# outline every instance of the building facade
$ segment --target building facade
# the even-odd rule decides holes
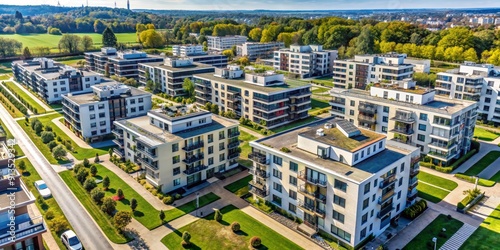
[[[188,45],[172,45],[172,50],[173,56],[181,57],[185,57],[195,55],[201,55],[206,54],[203,50],[203,46],[201,45],[190,44]]]
[[[101,82],[101,78],[99,75],[86,71],[78,70],[72,67],[61,64],[46,58],[37,58],[32,60],[18,61],[14,61],[12,64],[12,70],[15,80],[25,85],[35,92],[46,101],[49,103],[61,102],[63,94],[72,93],[83,93],[92,91],[92,86]]]
[[[414,72],[420,73],[424,73],[429,74],[430,72],[430,60],[412,59],[405,58],[404,61],[405,64],[410,64],[414,66],[413,69]]]
[[[284,125],[291,122],[308,117],[308,110],[311,109],[311,96],[310,85],[301,82],[290,80],[285,81],[282,74],[267,73],[263,74],[251,73],[245,73],[237,66],[229,66],[225,69],[216,68],[215,73],[196,74],[193,78],[195,85],[196,99],[198,104],[205,105],[207,102],[218,105],[220,111],[233,111],[237,117],[243,117],[261,125],[265,128],[269,129]]]
[[[252,150],[248,158],[253,161],[253,167],[250,171],[253,175],[253,179],[250,183],[250,191],[254,196],[268,201],[303,220],[298,230],[310,235],[320,231],[326,232],[336,238],[339,243],[344,246],[358,247],[368,240],[370,235],[377,236],[389,227],[391,223],[397,223],[400,213],[409,205],[413,204],[417,195],[417,177],[420,152],[418,148],[387,140],[385,135],[358,128],[346,120],[327,118],[286,132],[250,142]],[[282,152],[281,148],[287,148],[288,152]]]
[[[352,90],[339,91],[331,90],[332,99],[329,104],[332,106],[331,115],[348,120],[361,127],[385,134],[391,140],[419,147],[422,153],[432,158],[435,165],[448,166],[453,159],[457,159],[470,150],[477,116],[477,103],[466,101],[457,101],[446,98],[435,97],[435,91],[415,86],[415,81],[400,81],[387,84],[376,84],[370,88],[370,91]]]
[[[209,65],[219,68],[223,68],[227,66],[228,64],[228,57],[224,55],[215,53],[216,54],[211,53],[213,54],[200,55],[196,55],[190,56],[188,57],[193,60],[194,63],[197,63]]]
[[[167,193],[185,187],[191,187],[215,176],[216,173],[221,173],[238,166],[237,160],[239,156],[238,122],[221,117],[205,111],[196,110],[192,107],[180,106],[173,106],[151,111],[145,116],[115,121],[115,134],[118,147],[114,152],[123,159],[138,163],[146,172],[146,179],[156,187],[160,187],[162,192]]]
[[[251,42],[246,42],[236,47],[237,51],[237,56],[247,56],[249,60],[264,59],[273,58],[274,54],[274,51],[284,48],[284,42],[271,42],[267,43]]]
[[[306,78],[331,74],[333,69],[334,60],[337,60],[337,50],[323,50],[322,45],[308,45],[304,46],[296,45],[291,45],[289,49],[281,49],[274,52],[274,64],[273,66],[275,70],[279,70],[286,71],[300,75],[301,78]]]
[[[90,140],[97,139],[110,134],[113,128],[113,122],[116,120],[144,115],[152,108],[151,94],[147,92],[115,82],[110,82],[92,86],[93,91],[92,93],[76,95],[70,94],[63,96],[63,101],[64,123],[81,138]]]
[[[248,38],[245,36],[236,35],[234,36],[206,36],[208,49],[210,52],[210,50],[221,51],[229,49],[233,48],[231,47],[233,46],[237,46],[242,44],[246,42]]]
[[[335,88],[355,88],[365,90],[368,84],[384,81],[401,80],[413,77],[413,65],[404,62],[406,54],[387,53],[389,54],[375,55],[356,55],[354,60],[336,60],[333,66],[333,83]]]

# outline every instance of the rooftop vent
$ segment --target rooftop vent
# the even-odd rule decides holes
[[[324,130],[320,128],[320,130],[319,128],[316,132],[316,135],[320,136],[324,136]]]
[[[324,126],[325,129],[331,129],[333,126],[333,124],[329,123],[325,123]]]

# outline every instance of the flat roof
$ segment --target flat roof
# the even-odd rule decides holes
[[[101,101],[95,98],[95,94],[92,92],[88,93],[78,94],[67,95],[63,95],[70,100],[79,105],[91,103],[101,102]],[[133,87],[129,87],[131,91],[131,96],[150,95],[152,95],[150,93]]]
[[[381,89],[395,90],[398,91],[405,92],[409,93],[422,95],[427,93],[434,92],[434,90],[432,89],[425,88],[417,85],[416,87],[410,89],[399,87],[399,85],[397,84],[392,84],[392,85],[380,83],[377,83],[372,86],[373,87]]]
[[[56,61],[53,62],[54,67],[46,69],[42,69],[40,64],[32,65],[25,64],[21,61],[14,62],[25,70],[36,74],[49,80],[52,80],[57,78],[62,75],[59,70],[74,70],[77,72],[82,72],[82,77],[93,76],[97,76],[98,74],[91,72],[83,70],[79,70],[70,66],[66,65],[63,64]]]
[[[166,114],[161,109],[158,109],[154,110],[150,110],[149,113],[153,114],[169,121],[176,121],[194,117],[206,115],[212,113],[204,110],[197,111],[192,113],[187,113],[183,115],[174,116],[170,116]]]
[[[286,84],[273,86],[262,86],[246,82],[244,78],[232,79],[227,79],[220,77],[214,75],[214,73],[204,73],[202,74],[197,74],[193,76],[197,77],[202,78],[213,81],[221,82],[232,85],[236,87],[247,89],[251,89],[255,91],[269,93],[278,92],[286,90],[291,90],[297,88],[310,87],[311,85],[307,83],[301,81],[295,80],[285,79]]]
[[[199,69],[213,68],[213,66],[206,64],[205,64],[194,62],[190,65],[178,67],[173,67],[165,65],[164,62],[159,62],[161,63],[156,62],[153,62],[149,63],[139,63],[142,64],[147,65],[159,68],[165,69],[169,71],[175,72],[180,71],[194,70]]]

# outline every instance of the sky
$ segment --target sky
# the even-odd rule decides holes
[[[476,1],[464,0],[353,0],[307,0],[303,1],[295,0],[283,0],[279,1],[273,0],[129,0],[131,9],[168,9],[199,10],[249,10],[258,9],[281,10],[326,10],[373,9],[395,9],[418,8],[475,8],[500,7],[500,0],[480,0]],[[25,5],[37,5],[42,4],[57,5],[58,1],[63,6],[77,6],[86,5],[87,1],[89,6],[99,6],[114,7],[115,0],[20,0],[16,0],[14,4]],[[126,0],[116,0],[116,6],[120,8],[126,8]]]

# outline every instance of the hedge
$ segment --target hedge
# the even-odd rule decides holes
[[[27,109],[27,108],[10,94],[4,87],[0,85],[0,92],[16,107],[22,114],[26,115],[28,114]]]
[[[426,201],[422,199],[411,206],[407,208],[403,211],[403,216],[411,220],[415,219],[417,217],[427,209],[427,203]]]
[[[475,148],[473,149],[463,156],[461,157],[456,161],[450,166],[454,169],[461,165],[461,164],[467,160],[475,154],[476,154],[478,149]],[[479,148],[479,147],[480,146],[476,147]],[[472,149],[472,146],[471,147]]]
[[[465,181],[471,183],[475,183],[475,177],[466,175],[462,173],[458,173],[454,175],[457,178]],[[491,187],[495,185],[496,183],[495,181],[479,178],[478,183],[478,185],[487,187]]]
[[[452,164],[450,166],[444,167],[439,166],[435,165],[431,162],[428,162],[422,161],[418,164],[421,166],[437,170],[437,171],[445,173],[449,173],[451,172],[474,155],[475,154],[476,154],[479,147],[475,145],[475,148],[470,150],[469,152],[458,159]]]

